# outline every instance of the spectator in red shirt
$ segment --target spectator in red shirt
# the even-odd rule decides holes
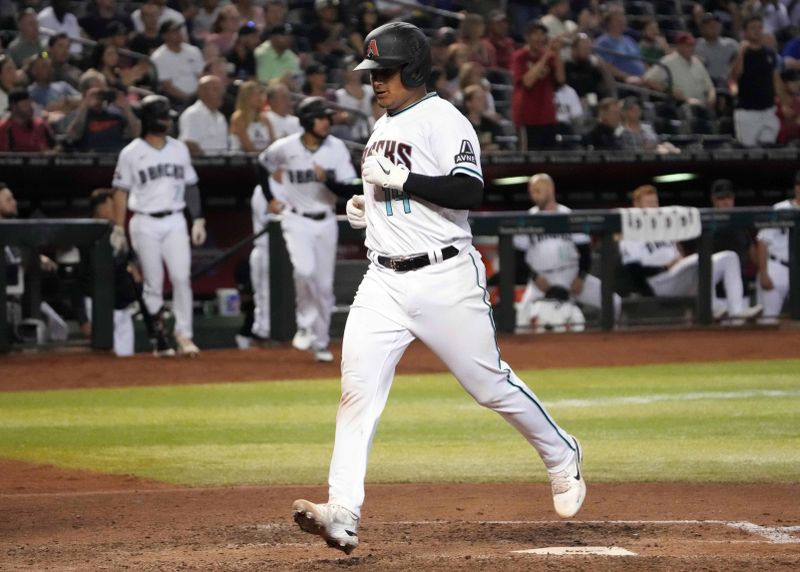
[[[26,90],[13,90],[9,96],[9,108],[10,114],[0,122],[0,151],[9,152],[42,152],[51,150],[55,144],[53,135],[48,125],[42,119],[34,117],[32,100]]]
[[[554,92],[557,86],[565,82],[564,66],[560,56],[561,45],[557,39],[548,40],[547,28],[538,21],[533,21],[528,26],[526,33],[527,45],[514,53],[511,70],[513,77],[512,116],[515,124],[519,129],[524,129],[527,136],[527,149],[543,149],[555,147],[557,127],[556,109],[554,101]]]
[[[483,40],[485,44],[489,45],[493,48],[495,55],[495,60],[494,65],[499,68],[510,70],[514,53],[517,48],[514,41],[508,34],[509,25],[507,17],[505,12],[501,10],[492,10],[487,17],[487,34]]]

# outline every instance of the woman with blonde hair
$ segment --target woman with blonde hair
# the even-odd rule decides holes
[[[491,86],[485,76],[485,70],[484,66],[476,62],[468,62],[460,67],[458,75],[458,90],[454,96],[454,103],[458,106],[462,105],[464,100],[464,95],[466,88],[472,85],[477,85],[483,88],[486,98],[487,112],[493,115],[497,114],[496,113],[495,101],[491,93]]]
[[[231,149],[246,152],[259,152],[267,148],[275,139],[274,130],[264,110],[266,99],[263,87],[256,81],[245,81],[240,87],[235,104],[235,110],[231,117],[230,128]]]

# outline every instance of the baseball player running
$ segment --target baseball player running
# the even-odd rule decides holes
[[[321,96],[304,99],[298,107],[297,114],[304,131],[283,138],[275,142],[259,155],[260,186],[272,214],[281,214],[282,230],[292,265],[296,296],[296,310],[297,332],[292,342],[294,347],[302,351],[312,349],[316,361],[333,362],[333,356],[328,348],[330,322],[335,300],[333,284],[338,238],[338,224],[335,217],[335,195],[351,196],[356,174],[347,149],[343,142],[330,134],[332,110]],[[272,189],[271,174],[280,181],[281,197],[274,196]]]
[[[757,294],[759,302],[763,305],[763,315],[759,323],[772,324],[777,323],[778,316],[789,291],[789,234],[787,228],[764,228],[759,231],[757,238],[758,265],[759,269]],[[795,174],[794,189],[794,197],[774,204],[774,209],[800,209],[800,170]]]
[[[357,527],[364,498],[364,482],[371,444],[389,393],[396,366],[409,344],[417,338],[433,350],[478,403],[498,412],[537,450],[549,472],[556,512],[564,518],[575,515],[583,503],[586,487],[581,471],[581,450],[577,440],[558,426],[535,395],[500,357],[486,287],[485,269],[479,254],[472,245],[467,211],[482,204],[483,186],[478,139],[470,123],[452,104],[425,89],[431,66],[429,42],[418,27],[397,21],[374,29],[364,40],[364,59],[355,69],[369,69],[378,104],[388,112],[376,122],[362,162],[363,195],[353,196],[346,209],[351,226],[366,227],[366,245],[371,263],[352,304],[343,336],[342,393],[336,421],[336,435],[329,475],[329,502],[320,504],[300,499],[293,503],[294,518],[302,530],[322,536],[330,546],[349,554],[358,544]]]
[[[663,296],[695,295],[697,291],[698,277],[698,254],[683,256],[678,244],[673,241],[648,242],[620,240],[620,249],[622,262],[631,274],[633,279],[656,295]],[[746,307],[744,298],[739,257],[735,252],[727,250],[712,254],[712,287],[722,282],[725,288],[726,300],[725,304],[716,297],[715,289],[712,290],[712,300],[715,318],[720,319],[727,314],[733,325],[741,325],[745,319],[756,317],[761,311],[761,305]],[[651,185],[643,185],[633,191],[633,206],[640,208],[659,208],[657,189]]]
[[[554,286],[562,288],[569,292],[578,302],[599,308],[601,304],[601,283],[598,278],[588,273],[591,265],[591,240],[588,235],[581,233],[571,234],[515,234],[513,241],[515,248],[525,251],[525,260],[531,272],[531,276],[519,306],[518,315],[518,325],[528,325],[532,317],[531,312],[534,302],[545,298],[547,292]],[[560,213],[570,213],[571,209],[556,202],[554,181],[547,173],[534,174],[528,182],[528,191],[534,206],[529,209],[530,214],[553,212]],[[621,307],[621,297],[615,293],[613,300],[615,312],[618,319]]]
[[[194,343],[192,323],[193,298],[190,279],[191,254],[189,232],[183,210],[187,208],[192,219],[191,242],[196,246],[204,243],[206,238],[205,221],[202,217],[197,175],[193,167],[185,144],[167,135],[173,126],[169,100],[164,96],[151,95],[144,98],[141,105],[142,134],[123,149],[119,156],[113,179],[116,224],[112,233],[112,242],[117,250],[127,248],[124,226],[128,209],[132,212],[129,230],[132,245],[140,261],[144,283],[143,296],[147,311],[153,317],[156,332],[154,352],[155,356],[169,356],[175,353],[168,343],[164,330],[163,317],[163,297],[164,263],[167,268],[173,292],[174,334],[178,354],[194,357],[200,352]]]

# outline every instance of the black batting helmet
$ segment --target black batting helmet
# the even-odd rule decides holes
[[[332,118],[334,112],[329,106],[327,101],[321,97],[306,97],[297,107],[297,115],[301,125],[305,131],[312,131],[314,124],[314,119],[324,117]]]
[[[403,22],[391,22],[375,29],[365,39],[363,49],[365,58],[354,70],[393,69],[398,67],[401,71],[401,80],[404,86],[411,88],[420,86],[426,83],[430,74],[432,65],[430,47],[427,37],[419,28],[411,24]]]
[[[140,107],[140,115],[142,126],[142,136],[151,133],[163,134],[167,131],[168,127],[165,121],[171,119],[175,116],[175,112],[171,108],[170,102],[165,96],[157,95],[148,95],[142,101]]]

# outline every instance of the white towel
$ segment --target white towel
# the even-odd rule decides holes
[[[696,207],[671,206],[647,209],[637,208],[618,209],[621,216],[622,240],[654,242],[654,241],[681,241],[688,240],[698,237],[702,232],[700,212]]]

